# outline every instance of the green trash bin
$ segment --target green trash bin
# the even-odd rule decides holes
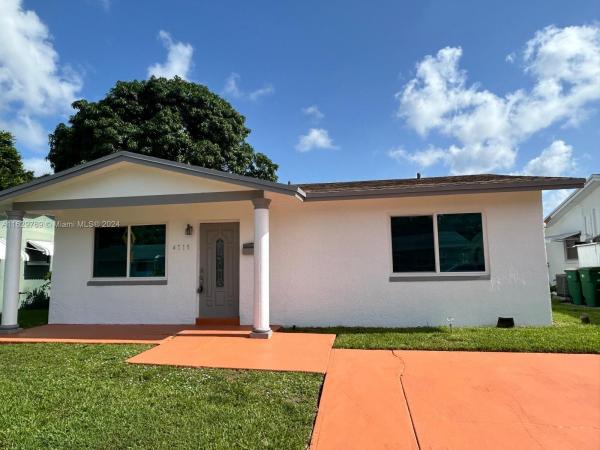
[[[579,268],[579,274],[580,278],[581,288],[585,302],[587,306],[598,306],[597,291],[598,285],[600,281],[600,267],[591,267],[587,268]]]
[[[580,282],[580,278],[579,273],[577,269],[566,269],[565,272],[567,276],[567,283],[569,291],[569,294],[573,303],[576,305],[583,305],[582,288]]]

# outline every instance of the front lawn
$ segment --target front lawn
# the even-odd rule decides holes
[[[322,376],[317,374],[285,373],[129,365],[124,360],[150,347],[141,345],[16,344],[0,346],[0,448],[115,449],[119,448],[176,449],[268,449],[303,449],[307,446],[315,416]]]
[[[299,331],[333,333],[337,335],[334,346],[336,348],[373,349],[455,350],[485,351],[538,352],[573,353],[600,353],[600,308],[593,308],[560,303],[554,299],[553,304],[553,313],[554,325],[549,327],[519,327],[511,329],[500,329],[492,327],[462,328],[437,327],[405,328],[392,329],[388,328],[348,328],[344,327],[324,328],[307,328],[294,330]],[[579,318],[582,313],[589,314],[591,321],[590,325],[582,325]]]

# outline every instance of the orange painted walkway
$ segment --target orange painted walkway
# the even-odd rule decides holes
[[[600,449],[600,355],[452,352],[341,350],[333,349],[310,449],[328,450],[333,449],[546,449]]]
[[[370,350],[343,350],[333,349],[320,401],[318,414],[311,442],[311,449],[342,449],[346,450],[381,449],[418,449],[417,443],[412,428],[410,416],[400,382],[402,367],[399,360],[390,351]]]
[[[155,347],[133,357],[128,360],[129,363],[161,365],[245,369],[326,373],[329,357],[336,335],[300,333],[274,333],[271,340],[247,338],[249,331],[230,334],[226,332],[214,333],[187,331],[179,334]]]

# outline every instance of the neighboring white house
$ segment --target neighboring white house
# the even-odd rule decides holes
[[[550,280],[553,285],[556,281],[556,275],[564,273],[565,269],[579,267],[577,250],[576,245],[585,242],[590,242],[598,239],[600,235],[600,174],[594,174],[589,177],[584,187],[574,192],[547,216],[545,220],[545,227],[546,247]]]
[[[41,216],[34,219],[24,218],[21,255],[20,284],[21,299],[23,299],[25,294],[38,287],[46,282],[45,277],[51,271],[53,250],[54,221],[50,218],[45,216]],[[2,312],[3,287],[4,271],[4,263],[6,256],[6,220],[0,220],[0,312]]]
[[[581,188],[585,180],[572,178],[488,175],[294,185],[274,183],[125,152],[120,152],[0,193],[0,211],[5,211],[9,219],[6,276],[3,323],[4,329],[16,328],[15,293],[15,270],[21,238],[18,223],[24,214],[49,214],[57,218],[50,315],[50,323],[190,323],[216,320],[253,325],[256,337],[270,336],[270,323],[304,326],[408,326],[445,325],[450,317],[456,325],[493,325],[499,316],[512,316],[519,325],[544,325],[552,323],[543,232],[541,189]]]

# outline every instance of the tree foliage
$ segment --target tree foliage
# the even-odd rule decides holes
[[[250,131],[245,125],[245,118],[226,101],[201,85],[183,80],[177,77],[170,79],[153,77],[143,81],[117,82],[105,98],[97,102],[81,100],[72,103],[77,112],[69,118],[69,126],[61,122],[50,136],[50,150],[48,158],[56,172],[122,150],[273,181],[277,179],[276,173],[277,167],[266,155],[256,152],[246,140]]]
[[[24,169],[21,157],[14,145],[14,140],[10,132],[0,131],[0,190],[2,190],[30,181],[34,178],[33,172]]]

